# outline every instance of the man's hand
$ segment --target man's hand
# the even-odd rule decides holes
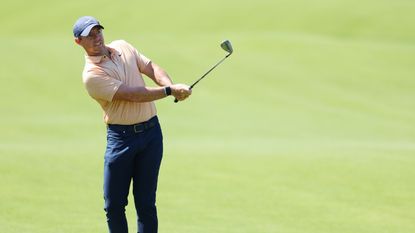
[[[178,101],[182,101],[186,99],[187,97],[191,95],[192,91],[190,88],[190,86],[183,84],[175,84],[170,86],[172,93],[172,94]]]

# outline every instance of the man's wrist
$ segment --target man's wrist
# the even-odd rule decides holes
[[[171,87],[170,86],[166,86],[165,88],[164,86],[164,91],[166,96],[170,96],[171,94]]]

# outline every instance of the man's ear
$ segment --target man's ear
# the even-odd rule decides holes
[[[74,40],[76,44],[77,43],[79,46],[81,42],[81,39],[78,37],[77,36]]]

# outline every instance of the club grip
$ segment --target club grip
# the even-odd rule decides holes
[[[178,101],[177,97],[176,99],[175,97],[174,103],[177,103]],[[190,86],[189,90],[191,90],[195,84],[191,85],[193,86]]]

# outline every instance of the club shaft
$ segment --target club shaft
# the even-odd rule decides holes
[[[230,53],[223,58],[210,69],[200,78],[196,81],[190,86],[190,89],[194,89],[192,88],[208,74],[220,64],[228,57],[232,54]],[[179,101],[176,99],[173,101],[176,103]]]
[[[200,78],[191,85],[190,88],[191,89],[200,81],[208,74],[220,64],[230,55],[228,55],[226,56],[217,63],[203,75],[200,77],[202,78]]]

